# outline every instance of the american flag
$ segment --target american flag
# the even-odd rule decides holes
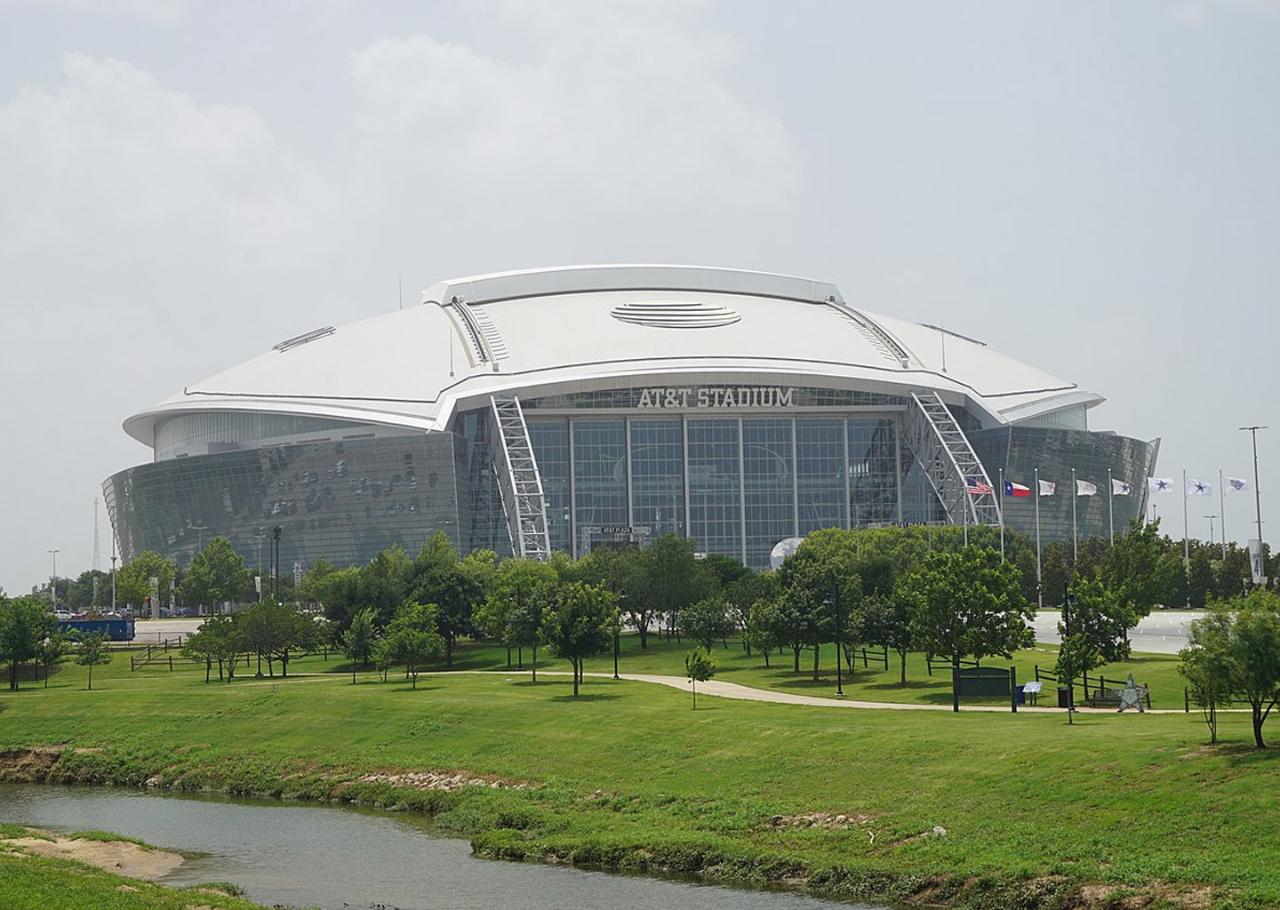
[[[975,495],[992,494],[993,491],[991,486],[980,479],[971,477],[966,479],[966,490],[971,495]]]

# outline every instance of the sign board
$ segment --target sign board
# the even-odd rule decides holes
[[[1022,685],[1023,691],[1028,694],[1036,694],[1042,691],[1042,681],[1030,681]]]
[[[701,410],[790,408],[794,406],[795,388],[779,386],[700,386],[696,387],[654,387],[641,389],[637,407],[642,409]]]
[[[1255,585],[1266,585],[1266,580],[1262,541],[1258,539],[1249,539],[1248,548],[1250,557],[1252,580]]]
[[[1009,697],[1011,689],[1011,675],[1009,670],[996,667],[972,667],[958,670],[955,674],[955,684],[959,697]]]

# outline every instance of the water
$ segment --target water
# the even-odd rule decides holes
[[[583,871],[567,868],[474,859],[467,841],[439,836],[411,817],[345,808],[109,789],[0,784],[0,821],[59,830],[97,829],[117,832],[190,855],[186,863],[160,881],[176,886],[227,880],[243,886],[252,901],[336,910],[381,907],[397,910],[475,910],[514,905],[526,910],[563,910],[567,907],[625,907],[640,910],[826,910],[849,906],[786,893],[741,891],[720,887]]]

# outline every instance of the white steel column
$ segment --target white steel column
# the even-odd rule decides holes
[[[904,526],[903,494],[902,457],[901,444],[902,420],[900,416],[894,423],[895,445],[895,483],[897,507],[897,515],[899,528]]]
[[[683,470],[684,521],[685,537],[692,539],[691,501],[690,482],[689,443],[688,417],[684,415],[680,416],[683,440],[682,448]]]
[[[740,548],[741,560],[745,565],[747,561],[747,533],[745,483],[745,440],[743,424],[743,420],[740,416],[737,420],[739,465],[740,511],[741,543]]]
[[[578,549],[576,515],[576,476],[574,430],[574,420],[566,417],[568,428],[568,440],[570,499],[568,530],[570,539],[570,553],[575,559],[578,555]]]
[[[846,529],[852,529],[852,516],[853,510],[850,498],[851,487],[850,482],[850,455],[848,442],[849,426],[849,419],[846,417],[841,420],[842,428],[842,445],[844,456],[843,474],[844,480],[844,506],[846,525]]]
[[[792,438],[791,442],[792,464],[793,510],[793,536],[798,537],[800,524],[799,519],[798,494],[798,456],[797,419],[793,416],[790,421]]]
[[[625,477],[627,504],[627,524],[629,528],[634,528],[633,504],[633,490],[632,471],[631,418],[624,418],[625,465],[626,469]]]

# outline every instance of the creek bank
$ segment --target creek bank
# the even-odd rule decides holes
[[[0,751],[0,782],[96,784],[350,804],[428,814],[444,829],[469,838],[475,856],[760,888],[788,890],[838,900],[977,910],[1032,910],[1204,910],[1223,905],[1231,896],[1204,886],[1151,882],[1138,886],[1087,882],[1060,875],[1032,877],[905,872],[863,863],[815,865],[796,854],[736,843],[717,835],[663,837],[662,830],[624,836],[567,834],[566,815],[593,810],[593,799],[535,784],[457,770],[369,769],[323,767],[300,759],[290,764],[256,761],[252,755],[204,761],[195,755],[170,752],[146,754],[55,746]],[[801,816],[764,816],[759,828],[811,827],[833,831],[865,824],[873,815],[812,813]],[[921,834],[946,837],[945,828]]]
[[[43,831],[33,831],[30,837],[0,838],[0,848],[16,848],[48,858],[77,861],[124,877],[148,881],[154,881],[174,871],[184,862],[183,858],[179,853],[143,846],[127,839],[109,840],[60,835]]]

